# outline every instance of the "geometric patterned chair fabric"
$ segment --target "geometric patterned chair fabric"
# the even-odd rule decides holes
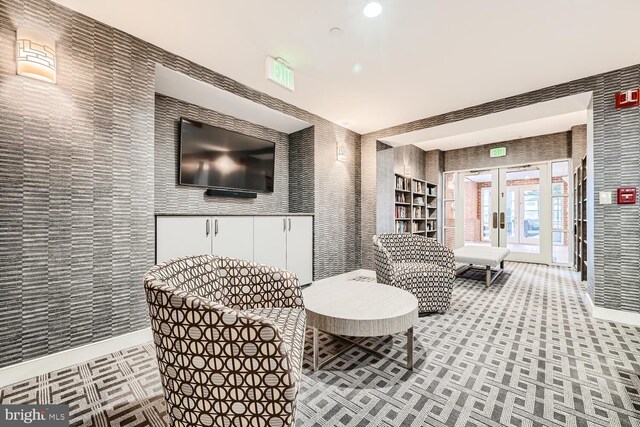
[[[401,288],[415,295],[418,300],[419,313],[438,312],[445,312],[450,306],[451,294],[455,278],[455,264],[453,251],[433,239],[422,236],[405,233],[398,234],[384,233],[373,237],[375,264],[377,282]]]
[[[171,426],[293,426],[295,421],[296,399],[300,383],[305,329],[305,314],[301,292],[296,275],[284,270],[235,259],[205,255],[174,259],[150,269],[143,278],[160,373]]]

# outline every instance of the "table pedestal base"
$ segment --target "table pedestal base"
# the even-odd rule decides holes
[[[409,328],[406,333],[406,353],[407,351],[406,362],[404,365],[396,360],[378,351],[361,344],[367,338],[363,338],[359,341],[349,339],[341,336],[322,331],[325,333],[340,341],[350,344],[346,346],[346,347],[322,361],[319,361],[319,351],[318,328],[313,327],[313,368],[314,372],[321,368],[354,347],[357,347],[369,353],[384,359],[388,359],[405,367],[409,370],[413,370],[413,327]]]

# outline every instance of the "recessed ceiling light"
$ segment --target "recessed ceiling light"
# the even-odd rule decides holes
[[[371,18],[376,17],[381,14],[382,10],[382,5],[379,3],[374,1],[366,4],[363,11],[365,16]]]

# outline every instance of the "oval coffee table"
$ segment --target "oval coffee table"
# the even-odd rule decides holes
[[[303,295],[307,318],[307,326],[313,327],[313,366],[315,371],[321,367],[318,354],[318,331],[320,330],[350,344],[341,351],[322,362],[322,366],[355,346],[383,358],[389,357],[360,343],[341,336],[358,337],[369,337],[390,335],[406,331],[407,342],[406,347],[407,351],[406,368],[413,370],[413,326],[418,317],[418,302],[415,296],[404,290],[383,284],[350,280],[337,280],[316,283],[303,290]]]

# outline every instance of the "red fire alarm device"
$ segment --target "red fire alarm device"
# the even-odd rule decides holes
[[[636,204],[636,187],[626,187],[624,188],[617,188],[617,204]]]
[[[615,102],[616,100],[615,106],[617,109],[630,107],[634,107],[640,105],[640,89],[633,89],[635,90],[630,90],[622,92],[617,92],[615,95]]]

